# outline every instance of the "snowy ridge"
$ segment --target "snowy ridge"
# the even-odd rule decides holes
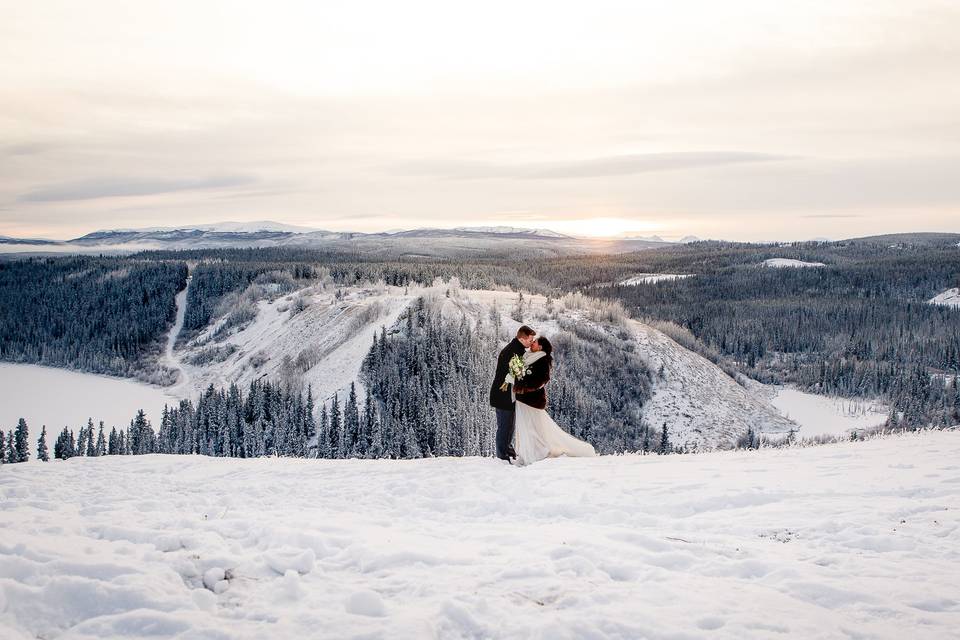
[[[693,456],[607,456],[591,459],[552,459],[521,469],[482,458],[439,458],[411,461],[248,459],[155,455],[88,458],[8,465],[0,476],[0,627],[5,640],[61,637],[82,640],[127,640],[134,637],[255,638],[677,638],[954,638],[960,622],[956,543],[960,532],[960,432],[933,432],[809,448],[712,453]]]
[[[951,288],[941,293],[927,301],[929,304],[952,307],[956,308],[960,308],[960,288]]]

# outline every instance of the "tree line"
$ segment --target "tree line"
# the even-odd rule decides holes
[[[144,357],[151,351],[159,351],[163,335],[175,318],[175,296],[186,284],[187,266],[183,263],[108,257],[59,257],[0,261],[0,360],[72,368],[90,372],[135,377],[153,368]]]

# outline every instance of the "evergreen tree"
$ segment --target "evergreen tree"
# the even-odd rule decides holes
[[[361,447],[361,426],[356,393],[355,384],[351,381],[347,403],[344,409],[344,418],[343,422],[345,435],[345,450],[344,457],[359,455]]]
[[[86,447],[85,456],[92,457],[96,456],[96,450],[94,434],[94,426],[91,418],[86,431],[86,440],[85,447]]]
[[[116,455],[119,453],[118,448],[118,435],[117,430],[115,426],[113,426],[110,433],[108,443],[108,447],[107,451],[108,455]]]
[[[362,430],[366,437],[361,450],[366,452],[368,458],[380,458],[382,455],[382,434],[376,411],[375,401],[368,387],[365,398]]]
[[[6,462],[11,464],[19,461],[19,457],[16,450],[16,446],[14,436],[14,431],[8,432],[6,447]]]
[[[62,431],[56,439],[54,445],[54,455],[55,459],[64,459],[64,435]]]
[[[99,424],[99,429],[97,438],[95,451],[94,455],[99,456],[103,456],[107,454],[107,448],[105,436],[104,431],[104,424],[102,420]]]
[[[15,448],[16,462],[27,462],[30,456],[29,445],[29,431],[25,419],[20,418],[16,429],[15,438]]]
[[[38,443],[37,454],[38,460],[49,462],[49,454],[46,439],[46,430],[45,425],[43,425],[40,437]]]
[[[330,417],[331,451],[331,458],[344,458],[348,456],[345,450],[343,423],[337,394],[334,394],[331,404]]]
[[[658,453],[661,454],[666,454],[670,452],[670,446],[668,429],[666,421],[665,423],[664,421],[661,432],[661,438]]]
[[[305,422],[304,427],[304,437],[307,444],[315,439],[313,438],[318,438],[317,427],[314,415],[315,409],[315,405],[312,394],[312,385],[308,385],[306,412],[304,418]],[[315,445],[319,450],[319,439]],[[305,446],[304,451],[304,455],[306,455],[307,448]]]
[[[330,424],[328,412],[325,404],[321,406],[321,411],[318,435],[318,457],[323,458],[334,458],[332,446]]]
[[[73,452],[71,455],[75,457],[80,457],[84,456],[86,449],[85,445],[86,441],[86,433],[87,427],[81,426],[79,431],[73,444]],[[92,429],[92,418],[88,418],[88,424]]]

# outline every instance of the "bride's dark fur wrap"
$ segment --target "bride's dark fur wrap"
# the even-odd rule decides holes
[[[546,355],[530,365],[530,373],[525,376],[514,385],[514,390],[517,402],[522,402],[527,405],[539,409],[545,409],[547,404],[546,385],[549,380],[553,360],[551,355]]]

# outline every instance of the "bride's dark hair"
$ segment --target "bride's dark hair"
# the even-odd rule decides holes
[[[541,348],[546,354],[550,355],[552,352],[552,345],[549,340],[545,337],[542,336],[537,338],[537,341]]]

